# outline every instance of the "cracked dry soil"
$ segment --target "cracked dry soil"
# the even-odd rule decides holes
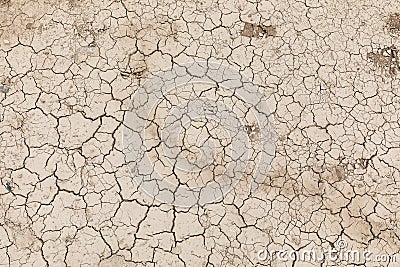
[[[372,266],[399,266],[400,256],[393,262],[362,261],[358,262],[311,262],[267,260],[262,261],[256,256],[259,249],[315,249],[333,246],[337,240],[346,240],[349,249],[368,250],[375,254],[397,255],[400,249],[400,112],[399,72],[398,49],[400,45],[400,5],[397,1],[343,0],[184,1],[87,0],[0,0],[0,192],[0,266]],[[137,89],[151,74],[192,61],[211,61],[232,66],[255,83],[266,98],[273,115],[276,134],[276,150],[270,169],[261,185],[250,194],[245,178],[221,200],[211,204],[184,208],[161,203],[141,191],[133,180],[122,150],[124,119]],[[193,132],[182,137],[184,155],[192,162],[198,162],[201,141],[209,136],[211,141],[220,138],[218,150],[222,160],[191,184],[208,183],[223,171],[229,144],[217,126],[198,121],[185,128]],[[247,124],[244,129],[253,143],[263,134],[257,124]],[[146,140],[151,147],[161,132],[156,127],[147,129],[154,134]],[[153,159],[159,166],[168,160],[154,152]],[[177,99],[171,98],[164,109],[173,109]],[[174,176],[167,176],[173,182],[182,182]]]

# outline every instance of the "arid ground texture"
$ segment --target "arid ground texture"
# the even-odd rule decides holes
[[[103,0],[0,0],[0,266],[174,266],[305,266],[400,266],[400,2],[385,0],[193,0]],[[301,251],[335,249],[336,260],[324,257],[316,261],[299,257]],[[342,258],[337,255],[344,249],[370,252],[371,258]],[[184,67],[198,62],[206,74]],[[200,83],[178,83],[189,77]],[[276,253],[282,250],[293,253],[286,255]],[[275,250],[275,257],[264,257]],[[206,83],[210,78],[219,82]]]

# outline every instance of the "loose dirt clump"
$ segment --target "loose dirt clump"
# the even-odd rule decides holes
[[[256,25],[258,24],[248,23],[246,21],[243,30],[241,31],[241,35],[243,36],[252,38],[253,37],[263,38],[264,37],[275,37],[277,33],[276,28],[276,27],[269,25],[271,26]]]
[[[389,16],[389,17],[386,21],[386,26],[391,34],[399,35],[400,33],[400,13],[394,13]]]
[[[253,124],[245,126],[246,131],[251,141],[254,141],[258,139],[260,132],[260,130],[257,124],[253,123]]]
[[[367,58],[373,62],[375,66],[381,68],[382,73],[386,71],[387,71],[390,76],[395,76],[400,69],[399,63],[398,52],[399,52],[397,48],[396,47],[392,45],[393,46],[382,48],[384,49],[380,49],[376,52],[370,52],[367,54]]]

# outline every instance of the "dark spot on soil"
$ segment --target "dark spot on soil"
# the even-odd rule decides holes
[[[27,23],[26,25],[26,29],[31,30],[34,28],[33,23]]]
[[[390,33],[395,34],[399,34],[400,32],[400,13],[394,13],[390,15],[386,22],[387,23],[387,27]]]
[[[357,160],[357,162],[360,166],[362,169],[366,169],[367,168],[369,164],[369,160],[367,159],[361,158]]]
[[[258,125],[256,123],[252,123],[254,124],[244,126],[246,127],[245,128],[245,129],[251,141],[256,141],[254,140],[258,139],[260,130]]]
[[[7,181],[5,187],[6,185],[6,189],[10,192],[12,191],[12,189],[11,185],[9,181]]]
[[[138,79],[142,78],[147,70],[147,68],[145,67],[138,67],[138,68],[126,70],[127,71],[121,71],[121,75],[123,78],[127,78],[132,77]]]
[[[276,28],[276,27],[269,25],[271,26],[256,25],[258,24],[248,23],[246,21],[243,30],[241,31],[241,35],[247,37],[257,37],[261,38],[263,37],[267,37],[272,36],[270,37],[275,37],[277,33]]]
[[[375,66],[380,67],[382,71],[386,71],[388,72],[390,76],[392,76],[396,75],[398,70],[400,70],[399,61],[398,55],[399,51],[393,44],[392,46],[383,48],[378,50],[377,52],[371,52],[367,53],[367,58],[373,62]]]
[[[136,68],[132,70],[131,69],[131,73],[134,77],[138,78],[141,78],[144,74],[147,69],[146,67],[139,67],[137,68]]]
[[[344,166],[336,166],[335,169],[336,176],[338,180],[338,181],[342,181],[346,179],[347,176],[346,173]]]

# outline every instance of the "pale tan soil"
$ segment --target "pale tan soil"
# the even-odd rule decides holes
[[[300,249],[327,248],[340,239],[346,240],[350,249],[370,250],[375,254],[398,254],[400,249],[400,131],[399,118],[400,103],[398,50],[400,46],[400,5],[395,1],[384,0],[230,1],[156,1],[0,0],[0,164],[0,262],[0,266],[354,266],[350,263],[304,263],[259,261],[256,254],[259,249]],[[265,181],[255,192],[249,193],[247,181],[253,178],[251,172],[221,202],[200,207],[182,208],[160,203],[139,190],[132,178],[123,151],[123,121],[135,91],[152,73],[195,60],[220,62],[238,69],[259,87],[273,113],[277,138],[275,157]],[[182,175],[182,181],[194,186],[214,180],[226,160],[219,146],[219,169],[205,170],[196,178]],[[192,124],[186,138],[195,145],[208,136]],[[253,142],[262,134],[256,125],[248,124],[244,130]],[[358,266],[398,266],[399,263],[360,262]],[[216,126],[211,132],[217,140],[226,133]],[[187,156],[195,161],[199,151],[188,149]],[[156,132],[149,128],[149,143]],[[163,158],[153,153],[154,163]]]

